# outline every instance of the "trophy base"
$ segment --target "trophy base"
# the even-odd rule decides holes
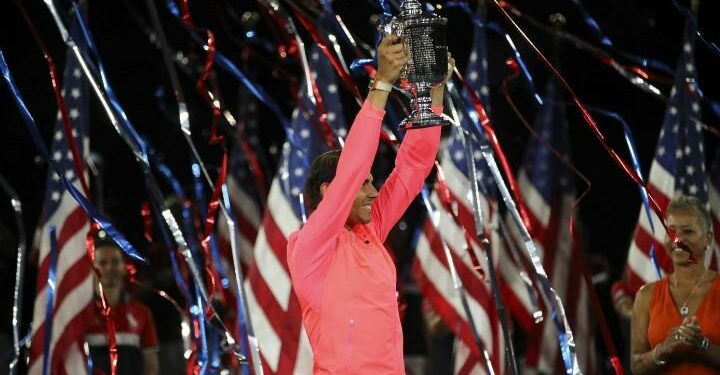
[[[415,110],[406,118],[401,121],[398,128],[403,131],[426,128],[437,126],[445,126],[450,125],[450,122],[442,116],[435,113],[430,110]]]

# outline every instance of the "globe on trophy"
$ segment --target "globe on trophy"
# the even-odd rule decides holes
[[[441,83],[447,75],[448,65],[448,50],[446,40],[446,31],[447,19],[436,14],[423,12],[421,3],[416,0],[406,0],[401,4],[401,13],[380,26],[381,33],[385,35],[393,34],[401,38],[408,48],[409,54],[409,60],[406,66],[402,69],[398,86],[411,95],[411,114],[400,122],[399,129],[404,130],[449,125],[449,121],[431,111],[430,91],[433,86]]]

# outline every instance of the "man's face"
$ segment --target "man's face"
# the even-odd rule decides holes
[[[95,257],[94,264],[100,272],[101,277],[101,281],[104,287],[116,287],[122,285],[127,272],[125,262],[119,249],[113,246],[100,246],[95,249]]]
[[[373,201],[378,196],[378,192],[372,183],[373,179],[372,175],[370,173],[357,193],[352,205],[351,210],[345,225],[347,228],[351,228],[357,224],[365,224],[370,222],[371,218],[371,209]]]

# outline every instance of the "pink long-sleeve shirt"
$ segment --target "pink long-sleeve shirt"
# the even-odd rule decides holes
[[[440,127],[435,127],[408,131],[399,149],[394,168],[371,206],[371,223],[354,226],[351,231],[344,227],[355,197],[369,173],[377,150],[381,122],[385,112],[376,108],[367,100],[355,119],[338,162],[336,175],[325,191],[323,198],[302,229],[291,234],[288,243],[288,264],[293,286],[302,308],[303,321],[314,355],[314,374],[405,374],[403,359],[403,341],[396,294],[396,271],[393,261],[383,246],[388,233],[421,189],[423,182],[433,165],[440,139]],[[442,113],[442,107],[432,109],[437,113]]]

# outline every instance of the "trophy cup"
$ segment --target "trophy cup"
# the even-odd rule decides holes
[[[447,19],[436,14],[423,12],[421,3],[416,0],[405,0],[401,6],[401,13],[379,27],[384,35],[393,34],[401,38],[407,46],[409,53],[409,60],[406,66],[402,69],[399,82],[402,89],[411,95],[411,114],[400,122],[399,129],[405,130],[447,125],[449,121],[431,111],[431,98],[430,93],[431,87],[442,82],[447,75],[448,61],[448,51],[446,41],[446,29]]]

